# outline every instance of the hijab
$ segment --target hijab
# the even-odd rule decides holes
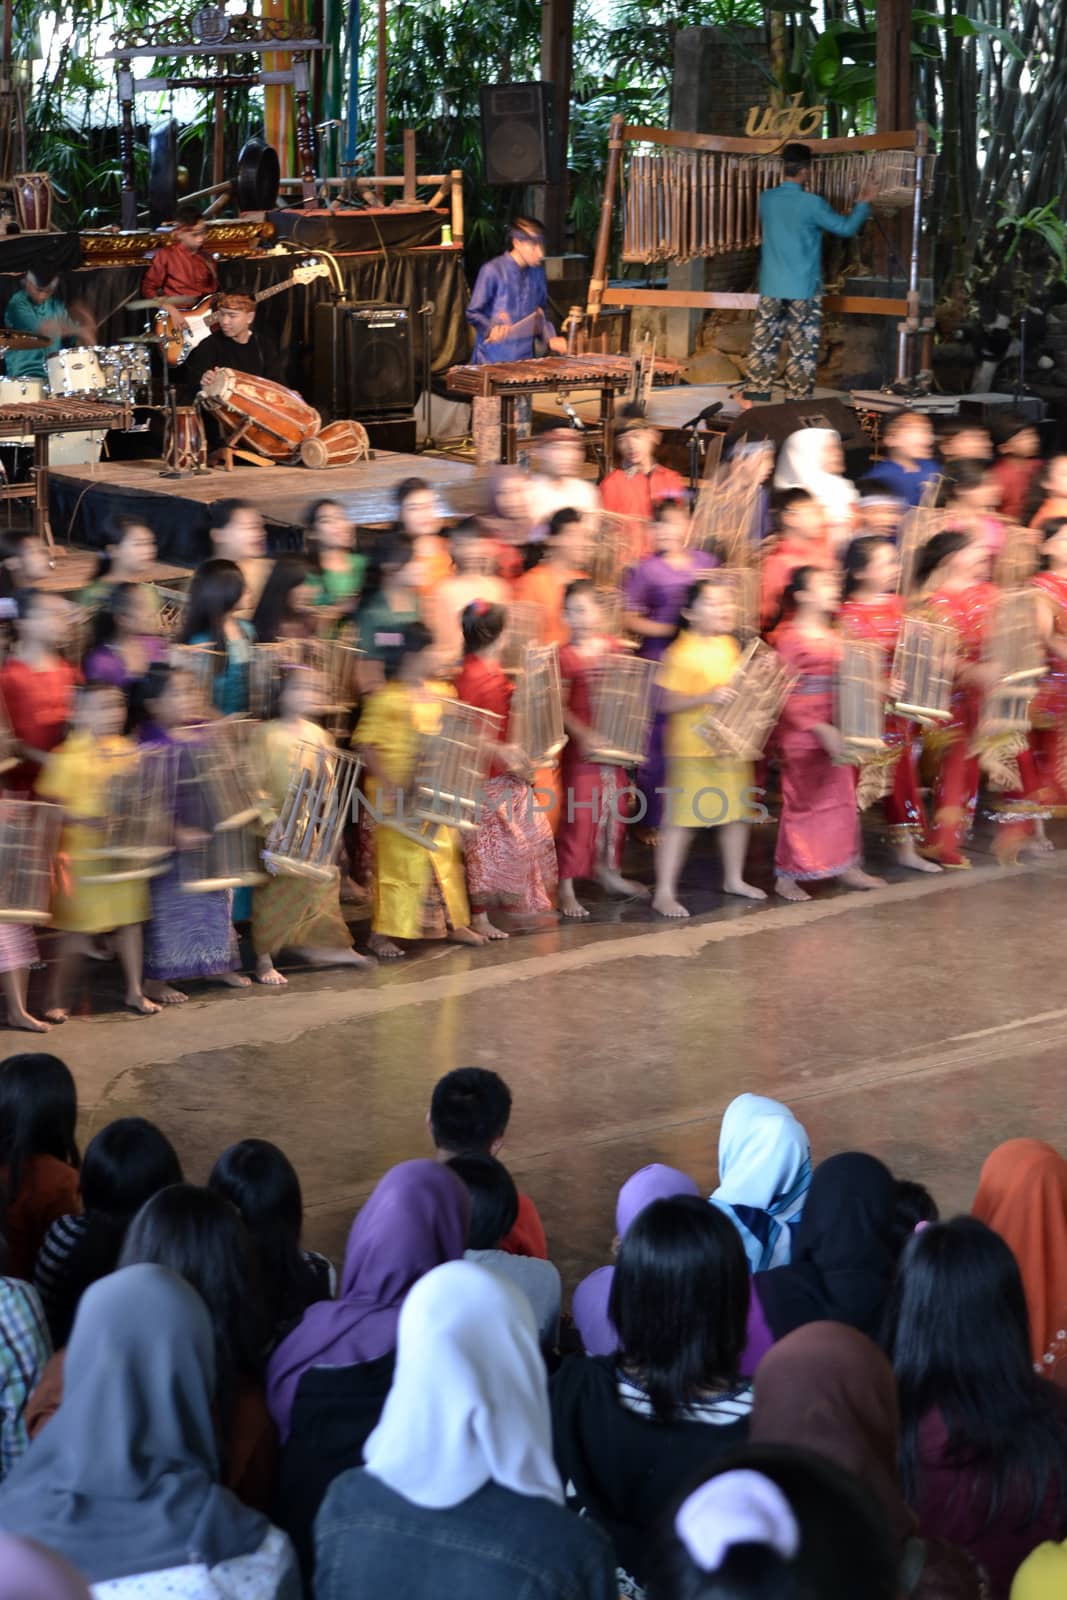
[[[804,1446],[832,1459],[877,1495],[901,1544],[912,1534],[915,1520],[903,1499],[898,1468],[900,1422],[895,1376],[887,1358],[864,1333],[833,1322],[811,1322],[789,1334],[766,1354],[755,1373],[753,1409],[749,1433],[752,1442]]]
[[[788,435],[779,452],[773,480],[775,489],[803,488],[822,505],[833,524],[849,523],[858,499],[858,493],[854,485],[844,476],[826,471],[822,464],[825,450],[831,442],[840,443],[840,436],[835,430],[823,428],[801,428]]]
[[[365,1470],[411,1503],[434,1511],[454,1508],[491,1482],[520,1495],[564,1503],[563,1489],[553,1456],[546,1369],[539,1349],[537,1324],[526,1296],[512,1284],[472,1262],[455,1261],[430,1270],[411,1290],[399,1315],[395,1376],[381,1418],[364,1449]]]
[[[767,1323],[776,1340],[806,1323],[826,1320],[842,1322],[869,1333],[876,1332],[890,1288],[895,1265],[893,1237],[895,1183],[888,1169],[872,1155],[852,1151],[829,1158],[816,1168],[801,1220],[794,1231],[791,1264],[757,1274],[753,1282]]]
[[[0,1533],[0,1600],[91,1600],[90,1591],[84,1579],[61,1558],[36,1543]]]
[[[753,1273],[789,1263],[792,1243],[790,1225],[798,1221],[812,1180],[810,1144],[806,1131],[785,1105],[767,1097],[746,1093],[734,1098],[725,1111],[719,1135],[718,1154],[719,1185],[709,1198],[733,1220],[740,1234]]]
[[[1038,1372],[1057,1381],[1067,1381],[1067,1365],[1059,1370],[1067,1357],[1067,1192],[1067,1161],[1049,1145],[1035,1138],[1009,1140],[993,1151],[983,1165],[971,1214],[997,1232],[1013,1252],[1020,1268],[1030,1320],[1032,1357]]]
[[[619,1347],[618,1335],[607,1314],[615,1266],[602,1266],[587,1276],[575,1289],[572,1304],[572,1314],[585,1350],[590,1355],[609,1355]],[[677,1169],[655,1162],[633,1174],[620,1189],[616,1207],[616,1233],[621,1240],[637,1215],[653,1201],[683,1195],[699,1197],[700,1191],[694,1181]]]
[[[405,1297],[415,1282],[433,1268],[464,1256],[471,1209],[470,1193],[453,1171],[435,1161],[422,1159],[399,1164],[384,1175],[355,1219],[349,1235],[338,1299],[314,1304],[270,1357],[267,1370],[267,1402],[284,1440],[288,1436],[292,1410],[301,1378],[311,1366],[347,1366],[377,1359],[395,1348],[399,1313]]]
[[[121,1269],[91,1286],[80,1302],[66,1356],[62,1405],[0,1487],[0,1528],[35,1540],[71,1562],[93,1583],[203,1562],[210,1566],[257,1551],[271,1529],[265,1518],[245,1508],[217,1482],[218,1465],[212,1406],[215,1379],[214,1336],[208,1311],[194,1289],[166,1268],[144,1264]]]

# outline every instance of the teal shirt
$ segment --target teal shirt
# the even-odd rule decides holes
[[[809,300],[817,295],[822,285],[822,234],[826,232],[847,238],[855,235],[869,217],[870,206],[864,202],[858,203],[847,216],[836,212],[825,199],[808,191],[795,181],[788,180],[762,194],[760,202],[762,241],[759,294],[768,298]]]
[[[65,305],[55,297],[50,297],[39,305],[34,304],[24,290],[18,290],[7,303],[4,314],[5,325],[11,329],[38,334],[41,322],[52,321],[69,321],[69,314]],[[46,378],[46,359],[61,348],[62,336],[57,335],[47,346],[23,351],[9,351],[5,357],[6,375],[11,378]]]

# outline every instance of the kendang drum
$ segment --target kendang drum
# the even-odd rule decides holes
[[[106,388],[104,375],[95,349],[86,347],[59,350],[47,359],[46,364],[49,391],[52,396],[103,395]]]
[[[357,421],[345,419],[337,421],[323,428],[314,437],[304,440],[300,447],[300,459],[306,467],[314,469],[345,466],[370,458],[370,442],[365,428]]]
[[[25,232],[51,232],[51,220],[53,191],[50,177],[46,172],[14,174],[11,182],[15,203],[16,218],[21,229]]]
[[[202,419],[197,407],[179,407],[165,416],[163,457],[176,472],[195,472],[207,470],[207,443]]]
[[[200,391],[202,402],[218,420],[228,446],[243,446],[271,459],[286,461],[299,457],[301,445],[320,431],[320,415],[296,394],[277,383],[227,368],[220,368],[202,380]]]

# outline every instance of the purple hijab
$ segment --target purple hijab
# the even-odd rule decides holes
[[[63,1559],[39,1544],[0,1533],[0,1600],[91,1600],[90,1591],[85,1580]]]
[[[471,1206],[469,1191],[451,1169],[429,1159],[403,1162],[384,1175],[354,1221],[348,1240],[338,1300],[312,1304],[292,1333],[287,1336],[270,1357],[267,1370],[267,1402],[283,1440],[287,1438],[298,1385],[305,1372],[313,1366],[346,1366],[377,1359],[395,1348],[398,1316],[407,1292],[425,1273],[446,1262],[462,1259],[466,1245]]]
[[[614,1266],[604,1266],[593,1271],[575,1289],[572,1305],[572,1314],[585,1350],[590,1355],[609,1355],[618,1348],[618,1335],[607,1313],[614,1273]],[[700,1196],[700,1189],[685,1173],[668,1166],[656,1163],[641,1169],[629,1178],[619,1191],[616,1209],[616,1232],[621,1239],[640,1212],[654,1201],[683,1195]]]

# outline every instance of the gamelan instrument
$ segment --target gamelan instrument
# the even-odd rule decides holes
[[[509,741],[521,749],[533,770],[548,767],[555,762],[567,741],[563,719],[561,682],[557,647],[553,644],[545,646],[530,644],[525,649],[510,708]]]
[[[442,847],[441,828],[471,831],[480,825],[484,796],[484,784],[493,748],[497,743],[501,719],[492,713],[444,697],[438,699],[436,728],[421,733],[412,780],[407,789],[397,791],[384,806],[378,825],[398,832],[431,852]]]
[[[152,331],[159,338],[168,364],[174,366],[185,360],[191,352],[212,333],[215,304],[215,290],[184,305],[181,297],[171,297],[182,312],[184,327],[179,326],[170,306],[164,300],[152,320]],[[317,278],[329,276],[329,266],[324,262],[313,258],[297,268],[285,280],[254,293],[252,297],[257,304],[301,284],[308,284]]]
[[[546,390],[582,387],[625,390],[633,380],[634,362],[629,356],[588,354],[577,356],[553,356],[479,365],[457,365],[447,373],[447,389],[471,396],[492,396],[514,391],[529,393]],[[673,384],[681,373],[683,364],[674,360],[656,359],[653,371],[654,379]]]
[[[0,404],[0,440],[15,435],[45,436],[58,433],[129,427],[130,407],[110,402],[69,397],[61,399],[27,400]]]
[[[289,785],[278,820],[273,829],[262,858],[275,872],[326,883],[339,877],[338,857],[346,824],[352,815],[362,762],[355,754],[303,743],[295,749]]]
[[[878,644],[846,639],[835,677],[835,725],[843,739],[845,760],[862,763],[886,748],[885,733],[886,686],[884,652]]]
[[[894,702],[894,709],[899,715],[924,724],[948,723],[952,716],[951,704],[957,652],[957,634],[951,626],[908,615],[903,620],[894,655],[891,678],[904,686]]]
[[[777,653],[757,637],[742,652],[729,683],[733,695],[727,704],[709,707],[697,729],[715,755],[725,759],[754,762],[762,757],[766,744],[796,683],[796,676]]]
[[[36,801],[0,798],[0,923],[15,923],[23,925],[44,925],[51,921],[53,866],[58,850],[63,821],[63,807]]]
[[[52,181],[48,173],[40,172],[15,173],[9,182],[14,196],[16,219],[22,232],[50,232],[53,198]]]
[[[106,813],[93,833],[98,842],[81,850],[71,858],[81,882],[88,884],[109,884],[150,879],[163,873],[174,844],[169,811],[170,777],[169,751],[145,749],[133,755],[124,754],[112,759],[114,770],[105,777]]]
[[[228,447],[240,446],[277,461],[290,461],[298,457],[301,443],[319,432],[321,425],[320,415],[297,395],[282,385],[263,378],[220,367],[210,376],[205,375],[200,388],[201,402],[218,420]]]
[[[171,470],[184,473],[205,471],[207,465],[207,441],[203,423],[199,410],[194,406],[178,406],[165,412],[164,423],[163,458]]]
[[[325,426],[314,437],[304,440],[300,447],[300,457],[304,466],[313,469],[347,466],[370,458],[371,450],[369,437],[363,425],[351,419],[342,419]]]
[[[83,263],[87,267],[145,265],[151,252],[171,241],[171,232],[146,229],[123,230],[106,229],[80,232],[79,238]],[[213,256],[229,257],[255,254],[275,233],[274,225],[266,221],[234,219],[208,221],[208,239],[204,250]]]
[[[651,697],[657,662],[612,653],[604,655],[590,674],[590,720],[594,735],[584,757],[589,762],[603,765],[640,766],[646,758],[652,719]]]

